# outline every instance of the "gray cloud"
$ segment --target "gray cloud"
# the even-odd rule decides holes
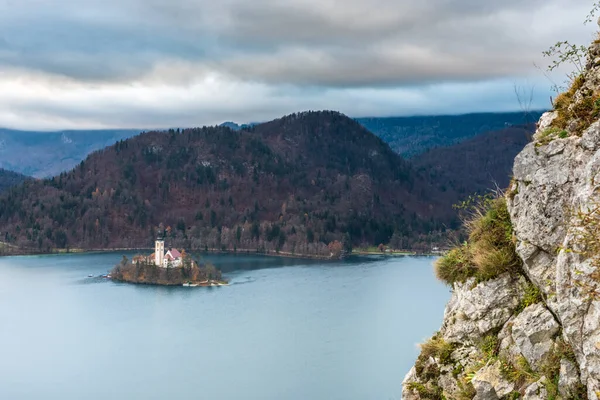
[[[343,2],[331,0],[289,0],[284,3],[273,0],[225,0],[217,5],[211,0],[150,0],[101,0],[48,2],[25,0],[0,9],[0,65],[25,68],[87,80],[129,80],[147,73],[163,60],[181,60],[203,66],[214,65],[242,79],[282,83],[312,84],[325,86],[398,84],[469,79],[493,78],[524,72],[543,46],[554,41],[547,33],[537,31],[533,19],[538,11],[550,3],[542,0],[510,0],[499,2],[472,0],[347,0]],[[554,4],[571,7],[589,2],[580,0],[554,0]]]
[[[542,64],[541,50],[560,39],[588,42],[593,28],[581,24],[590,5],[588,0],[343,0],[219,0],[21,0],[0,0],[0,125],[48,127],[107,126],[168,126],[217,122],[221,119],[254,120],[308,108],[338,108],[353,115],[405,114],[506,109],[514,80],[533,79],[539,88],[545,85],[532,63]],[[547,104],[548,90],[539,90],[539,104]]]

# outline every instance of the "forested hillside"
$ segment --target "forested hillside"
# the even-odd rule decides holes
[[[337,240],[347,245],[387,243],[393,234],[407,247],[419,240],[420,235],[455,224],[451,206],[456,196],[451,190],[441,191],[425,177],[420,175],[381,140],[350,118],[335,112],[308,112],[289,116],[238,131],[223,127],[189,129],[182,131],[148,132],[94,153],[73,170],[50,179],[25,183],[0,198],[0,229],[7,243],[39,251],[68,247],[76,248],[146,247],[150,245],[161,224],[166,228],[169,242],[192,249],[271,249],[308,254],[329,254],[327,246]]]
[[[135,136],[140,130],[91,130],[44,132],[12,130],[0,128],[0,168],[6,169],[37,178],[51,177],[71,169],[84,159],[92,152],[113,144],[117,141]],[[522,113],[494,113],[442,116],[371,118],[359,118],[357,121],[389,144],[392,149],[404,157],[413,157],[434,148],[451,146],[486,132],[501,129],[514,125],[519,125],[539,117],[539,113],[534,112],[527,116]],[[239,125],[233,122],[226,122],[220,125],[234,130],[247,129],[259,124],[253,123]]]
[[[432,182],[438,182],[440,190],[450,190],[457,193],[460,198],[464,198],[474,193],[483,193],[497,188],[503,190],[507,188],[512,174],[512,165],[515,157],[530,141],[535,128],[535,124],[529,124],[488,132],[450,147],[442,147],[434,149],[415,157],[411,161],[415,168],[421,173],[429,177]]]
[[[13,186],[15,186],[23,182],[29,178],[24,175],[0,168],[0,193],[4,192],[7,189]]]

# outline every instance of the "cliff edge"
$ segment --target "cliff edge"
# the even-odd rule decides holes
[[[470,243],[449,253],[437,263],[437,275],[453,286],[453,294],[446,308],[443,324],[439,332],[422,346],[422,353],[404,381],[403,399],[491,399],[584,399],[599,400],[600,393],[600,39],[590,46],[586,70],[575,79],[570,89],[555,99],[554,110],[542,116],[532,142],[516,157],[513,170],[514,178],[505,196],[497,201],[505,204],[510,220],[504,230],[511,239],[500,246],[477,233],[471,225]],[[498,213],[489,207],[477,215],[470,225],[497,223],[489,219]],[[508,255],[513,250],[518,256],[518,263],[507,264]],[[495,264],[498,268],[494,274],[490,272]]]

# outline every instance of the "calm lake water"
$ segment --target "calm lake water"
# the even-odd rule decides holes
[[[402,379],[418,354],[416,344],[439,328],[450,291],[433,277],[432,258],[361,258],[335,263],[250,256],[205,256],[223,270],[232,285],[219,288],[150,287],[116,283],[86,276],[103,274],[121,259],[122,253],[98,254],[0,258],[0,399],[146,399],[369,400],[400,399]]]

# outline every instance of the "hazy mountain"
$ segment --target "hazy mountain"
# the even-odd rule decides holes
[[[105,147],[114,143],[119,140],[136,135],[140,130],[100,130],[45,132],[21,131],[6,129],[0,129],[0,167],[34,177],[45,177],[55,175],[74,167],[91,152]]]
[[[242,126],[237,124],[237,123],[229,121],[228,121],[218,125],[220,126],[229,128],[235,131],[242,129]]]
[[[542,112],[533,112],[526,115],[520,111],[510,113],[483,113],[460,115],[442,116],[372,118],[359,118],[357,121],[388,143],[392,149],[405,157],[412,157],[435,147],[449,146],[486,132],[495,131],[516,125],[521,125],[538,120]]]

